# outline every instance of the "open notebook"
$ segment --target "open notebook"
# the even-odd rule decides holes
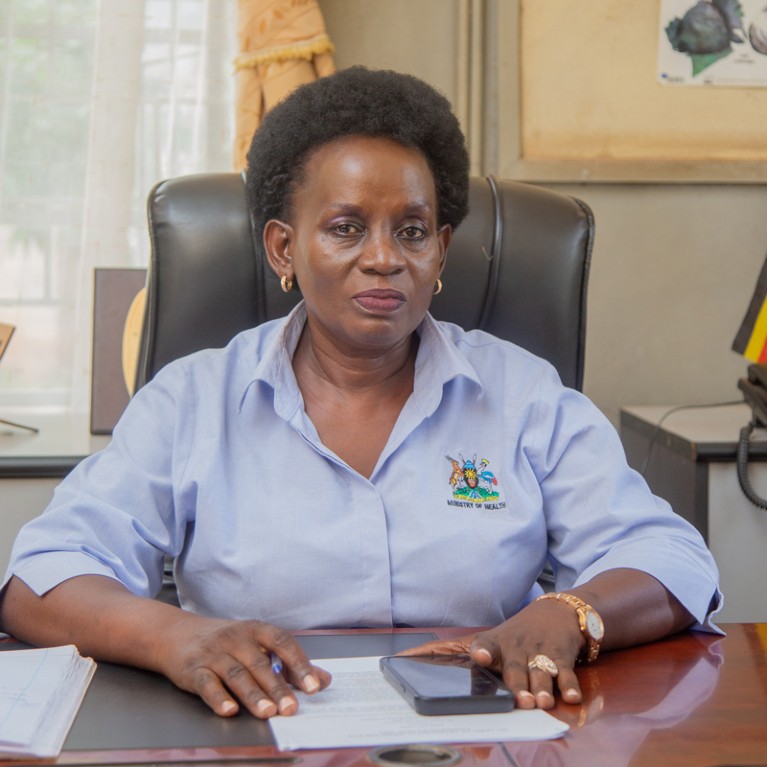
[[[15,758],[54,758],[59,754],[96,669],[96,663],[91,659],[80,656],[76,647],[69,645],[49,648],[0,651],[0,759]]]

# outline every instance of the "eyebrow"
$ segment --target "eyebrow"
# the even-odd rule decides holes
[[[404,209],[404,215],[411,215],[422,214],[426,212],[432,213],[436,212],[436,206],[433,207],[429,202],[424,199],[419,199],[408,203]],[[356,214],[362,210],[361,206],[351,202],[336,202],[328,204],[328,210],[334,215],[347,213]]]

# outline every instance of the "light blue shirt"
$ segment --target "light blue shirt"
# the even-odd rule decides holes
[[[48,509],[20,532],[8,568],[40,595],[73,575],[99,574],[118,579],[137,595],[154,596],[161,585],[164,558],[173,557],[181,607],[206,615],[267,621],[290,629],[404,624],[484,626],[501,623],[541,592],[535,581],[549,558],[562,591],[609,569],[627,566],[656,576],[703,625],[719,581],[716,567],[698,532],[649,491],[643,479],[627,466],[617,432],[586,397],[562,386],[550,364],[491,335],[424,318],[412,391],[369,480],[323,445],[305,410],[290,361],[307,316],[301,304],[290,316],[238,334],[225,349],[203,351],[168,365],[133,398],[106,449],[82,462],[58,488]]]

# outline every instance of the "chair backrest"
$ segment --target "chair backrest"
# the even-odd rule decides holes
[[[594,231],[592,211],[581,201],[537,186],[487,177],[471,179],[469,215],[454,234],[443,275],[444,290],[433,299],[431,310],[436,318],[452,321],[467,329],[479,328],[516,343],[553,363],[566,385],[580,390],[583,380],[587,286]],[[163,181],[153,188],[147,201],[151,256],[147,277],[146,309],[136,376],[137,388],[147,382],[169,361],[201,349],[224,346],[239,331],[287,314],[300,298],[299,292],[283,293],[276,277],[255,246],[241,175],[231,173],[187,176]]]

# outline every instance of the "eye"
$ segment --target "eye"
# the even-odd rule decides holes
[[[352,236],[361,233],[361,227],[356,224],[348,222],[343,222],[334,226],[332,231],[341,236]]]
[[[410,225],[402,228],[400,231],[400,235],[406,239],[415,241],[424,239],[427,235],[426,230],[422,227],[414,225]]]

